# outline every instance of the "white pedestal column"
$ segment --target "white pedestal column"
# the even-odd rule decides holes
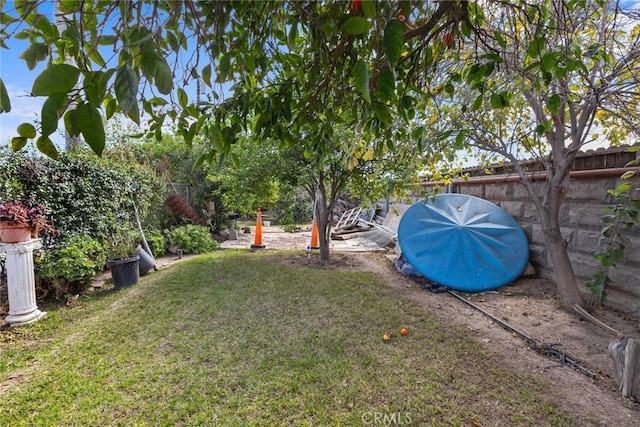
[[[5,264],[7,275],[9,310],[9,314],[4,320],[12,327],[18,326],[34,322],[46,316],[46,312],[41,312],[38,308],[36,303],[35,284],[33,260],[33,251],[42,247],[41,239],[33,239],[29,241],[12,244],[6,244],[0,243],[0,251],[6,252],[6,260]]]

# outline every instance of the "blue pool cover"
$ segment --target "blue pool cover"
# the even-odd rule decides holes
[[[515,220],[505,211],[491,202],[472,196],[461,194],[441,194],[413,204],[402,216],[398,229],[398,239],[403,255],[412,266],[428,279],[438,284],[457,290],[467,292],[477,292],[499,288],[517,279],[527,264],[529,255],[528,241],[523,231]]]

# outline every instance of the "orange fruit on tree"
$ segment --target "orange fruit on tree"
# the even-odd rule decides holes
[[[453,43],[453,37],[451,33],[449,32],[448,32],[444,35],[443,39],[443,43],[447,46],[451,46]]]

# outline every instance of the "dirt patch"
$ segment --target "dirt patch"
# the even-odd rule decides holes
[[[286,264],[322,268],[369,271],[381,278],[398,292],[411,298],[428,309],[443,322],[460,325],[472,331],[480,344],[504,367],[535,377],[548,383],[551,397],[573,414],[577,426],[640,426],[640,404],[623,399],[615,384],[613,363],[609,355],[608,346],[617,337],[602,327],[581,319],[562,310],[552,282],[533,278],[522,278],[510,285],[494,291],[473,294],[457,293],[466,300],[530,338],[541,347],[555,349],[551,357],[532,348],[527,340],[500,325],[486,315],[448,293],[434,293],[428,290],[424,279],[403,277],[395,268],[391,260],[382,253],[332,252],[330,261],[322,261],[317,253],[310,257],[305,253],[293,252],[288,256],[274,256],[273,259]],[[624,334],[640,336],[638,319],[615,311],[604,309],[592,314],[599,320]],[[583,372],[562,362],[563,358],[575,361]],[[584,373],[595,374],[593,379]]]

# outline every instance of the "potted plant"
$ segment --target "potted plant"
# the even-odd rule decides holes
[[[37,237],[40,232],[48,234],[52,234],[55,230],[47,221],[45,214],[46,208],[42,205],[33,206],[31,202],[25,203],[21,201],[11,201],[0,204],[0,240],[4,243],[15,243],[29,240]]]
[[[107,252],[107,262],[111,271],[114,287],[118,289],[138,283],[140,275],[139,272],[139,266],[140,256],[136,254],[136,248],[138,244],[138,237],[136,232],[132,229],[124,227],[120,227],[112,232],[111,236],[107,239],[104,246]]]

